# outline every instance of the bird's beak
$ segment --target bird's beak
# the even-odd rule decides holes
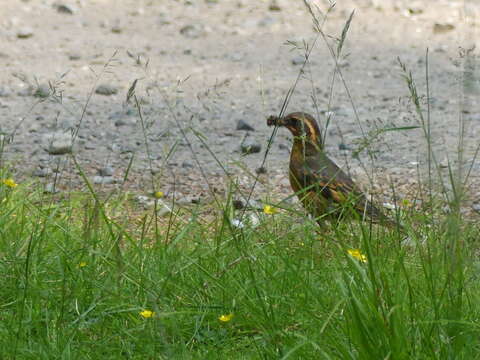
[[[285,126],[284,118],[281,118],[277,116],[272,115],[268,117],[267,121],[267,125],[270,126]]]

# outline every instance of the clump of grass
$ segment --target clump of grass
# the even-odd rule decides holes
[[[412,234],[415,247],[402,246],[396,234],[381,228],[371,229],[343,224],[319,235],[313,222],[298,223],[288,211],[270,209],[260,217],[260,222],[240,228],[231,225],[236,211],[206,221],[185,209],[179,212],[167,238],[167,222],[158,227],[147,226],[154,214],[141,212],[124,196],[101,203],[87,195],[72,196],[55,204],[45,201],[33,183],[13,187],[1,185],[0,249],[3,278],[0,344],[5,358],[54,358],[76,354],[83,358],[215,357],[238,358],[238,353],[247,358],[336,358],[341,359],[466,357],[479,351],[478,306],[480,291],[476,281],[476,264],[471,254],[475,253],[477,227],[467,224],[457,238],[456,257],[451,257],[451,235],[442,228],[420,223]]]

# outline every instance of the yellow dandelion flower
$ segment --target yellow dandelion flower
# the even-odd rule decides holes
[[[155,316],[155,312],[146,309],[142,311],[138,314],[144,318],[151,318]]]
[[[229,313],[231,314],[222,314],[218,319],[219,321],[224,322],[228,322],[232,320],[234,316],[233,313]]]
[[[365,263],[366,261],[367,263],[367,258],[364,254],[363,255],[359,249],[349,249],[348,252],[348,254],[360,261]]]
[[[269,205],[265,205],[263,209],[263,212],[268,215],[272,215],[276,213],[277,213],[277,209]]]
[[[87,266],[87,263],[84,261],[83,261],[79,263],[78,266],[80,268]]]
[[[6,179],[2,180],[2,183],[7,186],[11,188],[14,188],[18,186],[18,184],[11,178]]]
[[[162,191],[158,191],[154,193],[154,197],[157,199],[163,198],[164,197],[164,193]]]

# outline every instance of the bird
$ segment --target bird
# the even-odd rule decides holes
[[[293,134],[293,143],[290,155],[289,172],[290,185],[308,213],[312,215],[319,225],[323,226],[326,219],[337,223],[349,213],[361,219],[368,217],[375,223],[380,223],[389,226],[397,226],[396,222],[387,217],[376,205],[371,202],[350,177],[333,161],[326,155],[321,131],[315,118],[310,114],[303,112],[294,112],[282,117],[272,115],[267,118],[267,126],[286,127]]]

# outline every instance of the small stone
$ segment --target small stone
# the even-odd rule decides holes
[[[61,132],[57,132],[49,135],[47,135],[48,143],[47,152],[51,155],[60,155],[67,154],[72,152],[72,138],[71,134]]]
[[[272,0],[269,5],[269,8],[267,8],[271,11],[281,11],[281,8],[277,2],[278,1]]]
[[[2,86],[0,86],[0,97],[9,97],[11,95],[11,91],[6,87]]]
[[[111,32],[114,33],[118,34],[122,33],[123,30],[122,29],[119,25],[116,25],[111,28]]]
[[[447,23],[435,23],[433,29],[433,31],[435,34],[439,34],[446,33],[455,29],[455,27],[453,24]]]
[[[39,84],[33,94],[34,97],[43,98],[48,98],[51,92],[50,86],[47,84]]]
[[[149,208],[153,207],[155,203],[155,200],[154,200],[149,197],[142,195],[140,195],[136,197],[136,201],[146,209]]]
[[[111,176],[94,176],[93,179],[93,183],[96,184],[112,184],[116,182],[114,178]]]
[[[261,174],[265,174],[267,173],[267,169],[266,168],[262,166],[263,167],[259,167],[255,169],[255,172],[260,175]]]
[[[303,65],[305,61],[305,58],[306,57],[298,55],[300,56],[294,56],[296,57],[292,58],[291,63],[294,65]]]
[[[242,130],[251,131],[255,131],[254,127],[252,127],[249,123],[242,119],[239,119],[237,122],[236,126],[236,130]]]
[[[182,162],[181,167],[184,168],[192,168],[195,166],[192,163],[186,160]]]
[[[180,29],[180,34],[188,38],[195,39],[202,37],[205,33],[204,29],[202,25],[194,24],[190,24],[185,26]]]
[[[95,92],[98,94],[108,96],[113,95],[118,93],[118,89],[115,87],[111,85],[107,84],[102,84],[97,87]]]
[[[97,170],[97,171],[100,176],[107,177],[113,176],[114,172],[114,171],[113,167],[109,166],[105,166]]]
[[[232,205],[234,209],[239,210],[243,209],[245,206],[244,202],[242,200],[238,199],[234,199],[232,202]]]
[[[22,39],[26,39],[32,37],[34,34],[33,29],[29,27],[24,27],[20,29],[19,29],[17,33],[17,38]]]
[[[44,193],[50,194],[54,194],[59,192],[59,190],[57,188],[55,183],[50,183],[46,184],[44,189]]]
[[[69,53],[68,56],[69,60],[70,60],[74,61],[82,59],[81,58],[81,54],[73,52]]]
[[[475,203],[472,205],[472,209],[477,212],[480,213],[480,203]]]
[[[55,6],[58,13],[73,15],[76,10],[73,6],[66,4],[56,4],[53,6]]]
[[[242,154],[246,155],[255,153],[259,153],[261,150],[261,144],[253,140],[249,140],[251,139],[244,141],[241,145],[241,150]]]
[[[40,168],[35,169],[32,175],[38,177],[46,177],[52,174],[52,170],[49,168],[42,168],[38,167]]]

